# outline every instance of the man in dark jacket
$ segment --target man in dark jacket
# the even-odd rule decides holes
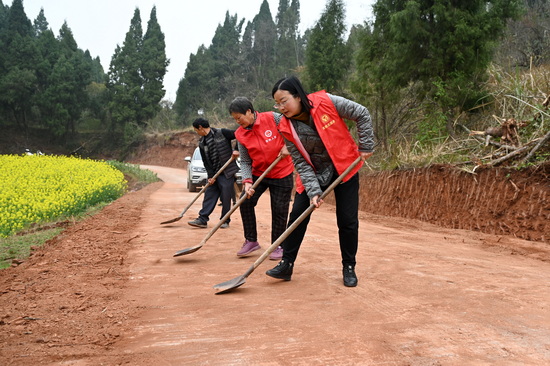
[[[238,149],[232,146],[232,142],[235,138],[234,130],[211,128],[207,119],[197,118],[193,123],[193,127],[196,133],[201,137],[199,141],[199,148],[206,171],[210,186],[206,189],[201,210],[197,219],[188,222],[189,225],[201,228],[206,228],[209,217],[216,205],[219,198],[222,203],[222,210],[220,220],[230,210],[231,204],[231,200],[235,193],[234,190],[235,174],[239,169],[234,159],[216,179],[212,178],[220,169],[232,156],[238,157],[239,153]],[[229,226],[230,218],[219,227],[226,228]]]

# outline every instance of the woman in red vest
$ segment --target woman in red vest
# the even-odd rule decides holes
[[[243,181],[243,193],[249,197],[239,206],[244,230],[245,241],[241,249],[237,252],[237,256],[244,257],[261,248],[257,239],[255,207],[262,194],[269,188],[272,219],[271,242],[276,241],[286,228],[290,200],[293,187],[293,173],[294,169],[291,158],[288,154],[283,137],[278,132],[277,125],[282,118],[281,114],[273,112],[257,112],[250,101],[243,97],[236,97],[229,106],[230,113],[240,127],[234,132],[238,143],[241,161],[241,170]],[[253,184],[277,158],[281,154],[286,155],[266,175],[255,190],[251,189]],[[271,260],[281,260],[283,253],[283,249],[279,247],[269,255]]]
[[[323,201],[319,199],[323,191],[360,156],[365,160],[373,154],[374,143],[371,117],[367,108],[350,100],[321,91],[310,94],[306,93],[299,79],[293,76],[278,81],[271,92],[276,103],[274,107],[278,109],[284,116],[279,125],[279,130],[285,138],[287,147],[291,154],[295,168],[299,175],[293,206],[288,223],[288,227],[312,204],[319,208]],[[362,165],[362,161],[352,170],[334,190],[336,202],[336,213],[343,270],[343,282],[346,287],[357,287],[357,277],[355,272],[356,256],[358,245],[358,223],[359,179],[358,172]],[[269,276],[287,281],[291,279],[294,263],[306,232],[310,215],[282,242],[283,257],[276,267],[266,272]],[[352,137],[343,119],[356,121],[359,147]]]

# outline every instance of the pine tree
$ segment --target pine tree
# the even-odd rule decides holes
[[[140,72],[142,61],[140,57],[140,53],[142,46],[143,33],[139,8],[136,8],[122,47],[118,45],[111,60],[109,72],[109,88],[111,96],[109,107],[113,124],[111,125],[112,130],[122,130],[125,124],[132,122],[143,124],[144,122],[138,113],[138,109],[141,108],[140,99],[142,91],[142,80]]]
[[[156,7],[153,7],[145,37],[143,33],[139,8],[136,8],[122,47],[118,46],[111,60],[108,76],[108,86],[110,93],[109,109],[111,114],[112,122],[111,129],[121,131],[128,127],[131,122],[140,127],[145,127],[147,123],[160,109],[160,102],[165,93],[163,89],[163,80],[169,62],[166,58],[164,36],[158,23],[156,15]]]
[[[253,85],[257,88],[259,88],[258,83],[254,75],[253,71],[254,67],[253,52],[253,23],[249,21],[245,28],[239,48],[239,52],[238,56],[240,61],[243,78],[247,85]]]
[[[156,7],[153,7],[150,16],[146,33],[143,40],[141,60],[142,60],[141,72],[143,79],[143,87],[142,108],[140,112],[142,115],[139,119],[144,121],[154,117],[161,109],[160,103],[165,94],[163,87],[163,81],[169,62],[166,57],[164,35],[157,20],[156,11]]]
[[[31,22],[26,15],[24,9],[22,0],[13,0],[11,8],[9,8],[7,22],[7,27],[9,32],[16,33],[22,36],[32,36],[34,33]]]
[[[94,72],[102,75],[103,72],[98,60],[96,65],[89,55],[79,49],[71,30],[66,22],[62,25],[57,39],[50,28],[42,7],[33,24],[27,17],[20,0],[14,0],[12,8],[5,7],[0,2],[0,90],[0,110],[1,116],[0,121],[10,123],[14,121],[19,128],[24,131],[31,127],[41,126],[47,129],[46,133],[56,138],[60,142],[70,134],[74,134],[82,114],[88,107],[88,95],[86,91],[92,80]],[[94,75],[103,82],[104,76]]]
[[[76,41],[74,38],[72,31],[69,27],[66,21],[65,21],[59,31],[59,37],[58,37],[62,51],[68,56],[69,56],[78,51],[78,46]]]
[[[469,109],[479,96],[480,84],[493,54],[493,50],[499,35],[503,32],[507,19],[518,15],[521,0],[500,0],[486,1],[476,0],[460,1],[444,0],[440,1],[424,0],[409,1],[401,0],[378,0],[373,9],[376,18],[373,31],[376,44],[384,47],[380,50],[372,51],[378,61],[383,60],[384,65],[373,70],[380,83],[399,88],[411,82],[421,82],[425,95],[430,95],[436,100],[447,123],[447,131],[452,134],[452,109],[457,108]]]
[[[7,35],[6,36],[7,30],[7,20],[9,8],[3,4],[2,0],[0,0],[0,80],[6,72],[5,63]],[[0,113],[2,107],[0,102]],[[0,123],[1,125],[1,118]]]
[[[79,49],[70,27],[65,21],[60,30],[56,48],[51,42],[50,32],[46,31],[39,36],[38,42],[43,53],[43,65],[47,66],[51,66],[44,84],[44,91],[38,97],[39,103],[41,107],[42,119],[48,128],[51,134],[61,141],[76,133],[76,125],[82,114],[88,105],[88,100],[86,88],[91,82],[91,70],[84,59],[84,52]],[[43,73],[47,68],[42,65],[41,69]]]
[[[191,54],[186,68],[184,77],[180,80],[177,92],[176,100],[174,106],[176,112],[186,126],[191,126],[191,116],[198,116],[198,111],[209,108],[213,103],[212,96],[217,87],[217,80],[214,75],[215,64],[210,51],[202,44],[196,54]]]
[[[55,66],[62,54],[60,43],[49,26],[42,8],[34,24],[34,28],[36,36],[35,41],[37,49],[40,55],[40,60],[35,66],[37,81],[37,89],[38,93],[36,101],[39,111],[38,119],[45,125],[50,123],[46,121],[48,115],[53,107],[52,102],[48,97],[47,91],[50,85],[52,72]]]
[[[42,7],[39,13],[33,24],[33,28],[36,36],[38,37],[41,34],[49,30],[49,25],[44,13],[44,9]]]
[[[259,13],[254,18],[252,22],[252,59],[253,64],[252,68],[258,88],[266,90],[277,76],[277,64],[275,56],[276,52],[275,50],[277,38],[277,29],[272,17],[267,0],[264,0],[261,5]]]
[[[345,25],[345,17],[343,0],[329,0],[324,11],[319,20],[314,26],[308,39],[308,44],[306,50],[306,59],[305,63],[307,78],[306,84],[309,89],[325,89],[333,92],[343,85],[341,82],[350,64],[350,59],[344,39]]]
[[[277,71],[280,78],[292,71],[296,71],[299,67],[303,65],[303,50],[300,44],[300,37],[298,29],[300,21],[300,5],[299,0],[292,0],[290,7],[288,0],[280,0],[277,16],[277,35],[278,37],[276,49],[276,53]]]
[[[4,29],[7,17],[7,13],[9,9],[6,5],[4,5],[2,0],[0,0],[0,29]]]
[[[209,48],[209,54],[211,55],[213,63],[211,70],[213,72],[212,76],[218,85],[211,91],[212,99],[223,103],[228,98],[233,96],[238,87],[235,83],[241,78],[242,69],[237,56],[240,48],[240,36],[244,20],[239,20],[236,14],[231,16],[227,11],[223,25],[218,25]]]
[[[91,54],[90,54],[89,50],[86,50],[83,55],[84,59],[84,62],[87,66],[87,68],[90,72],[90,78],[91,82],[98,83],[105,83],[107,79],[102,65],[99,57],[92,58]]]
[[[33,40],[34,32],[31,22],[27,17],[24,11],[22,0],[14,0],[5,20],[5,28],[0,35],[2,50],[0,74],[0,109],[6,112],[16,123],[19,128],[26,131],[29,123],[28,117],[30,114],[35,96],[37,79],[34,67],[39,60],[39,56]]]
[[[65,54],[62,53],[54,65],[49,76],[47,86],[42,96],[43,103],[42,108],[43,116],[43,120],[50,133],[54,136],[60,139],[64,137],[74,124],[73,119],[76,116],[72,116],[70,111],[74,102],[74,97],[75,83],[74,78],[75,72],[71,62],[67,59]]]

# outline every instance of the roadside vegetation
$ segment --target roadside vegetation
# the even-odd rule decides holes
[[[508,71],[493,64],[489,70],[489,78],[483,85],[486,92],[483,103],[457,115],[452,124],[457,133],[452,136],[444,132],[444,127],[436,121],[425,120],[426,124],[422,124],[422,129],[413,134],[404,134],[395,137],[397,143],[390,143],[387,149],[381,149],[375,157],[368,161],[372,170],[402,169],[428,166],[434,164],[450,164],[471,172],[475,171],[476,167],[483,166],[487,167],[504,165],[518,168],[550,162],[550,94],[542,92],[547,89],[550,78],[550,65],[542,65],[528,69],[519,68],[514,71]]]
[[[143,170],[135,165],[113,161],[108,162],[60,156],[22,155],[0,155],[0,164],[3,168],[0,172],[0,242],[0,268],[7,266],[11,260],[20,260],[28,256],[30,247],[39,245],[57,234],[67,225],[100,210],[104,206],[124,194],[128,188],[127,180],[133,180],[133,186],[141,186],[158,180],[155,174],[147,170]]]
[[[135,190],[139,189],[148,184],[160,181],[157,175],[149,170],[145,169],[141,169],[138,165],[122,162],[114,160],[108,160],[107,163],[117,169],[123,173],[128,183],[128,190]]]

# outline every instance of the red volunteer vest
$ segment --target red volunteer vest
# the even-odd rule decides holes
[[[314,93],[308,94],[308,98],[312,103],[313,107],[310,112],[316,127],[317,131],[327,150],[338,173],[342,174],[359,156],[358,146],[351,135],[345,123],[338,113],[334,105],[325,91],[319,91]],[[283,117],[279,125],[279,130],[286,138],[297,146],[306,160],[311,164],[309,156],[306,156],[301,147],[302,143],[296,140],[293,133],[291,123],[288,118]],[[345,182],[350,179],[353,175],[359,171],[363,164],[362,160],[343,180]],[[297,179],[297,185],[300,186],[301,182]],[[301,193],[303,189],[296,189]]]
[[[252,174],[259,177],[271,164],[276,159],[284,145],[284,139],[278,132],[277,126],[272,112],[265,112],[261,113],[257,112],[255,121],[251,129],[246,129],[239,127],[235,132],[235,137],[242,145],[246,147],[252,160]],[[291,157],[287,156],[280,161],[265,177],[277,179],[283,178],[291,174],[294,169]]]

